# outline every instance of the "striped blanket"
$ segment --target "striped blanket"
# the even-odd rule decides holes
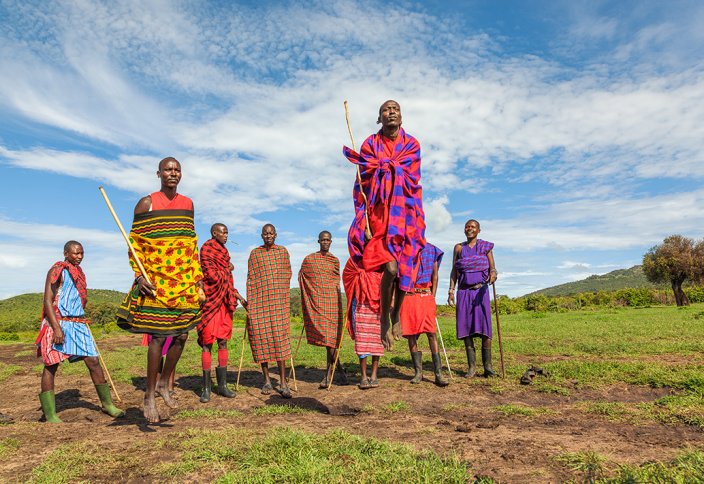
[[[130,241],[156,289],[156,296],[142,296],[134,283],[117,312],[117,323],[121,328],[134,333],[143,333],[166,336],[174,336],[188,331],[201,322],[201,311],[196,283],[203,278],[198,258],[197,239],[194,226],[193,210],[155,210],[147,213],[135,215],[130,236]],[[130,262],[136,274],[140,274],[138,268],[130,253]]]
[[[248,335],[254,361],[258,363],[285,360],[291,357],[290,338],[290,282],[292,275],[289,253],[285,247],[276,245],[267,249],[264,245],[253,249],[248,260],[247,290],[248,312]]]
[[[362,195],[362,189],[368,200],[369,207],[374,207],[381,202],[388,212],[388,225],[384,236],[387,249],[399,264],[399,287],[405,291],[410,291],[413,287],[415,280],[414,272],[419,252],[425,244],[425,225],[422,201],[420,145],[417,140],[401,129],[393,147],[393,152],[390,156],[386,154],[384,141],[381,131],[368,137],[362,144],[360,154],[344,146],[343,153],[349,161],[359,166],[362,186],[355,180],[353,195],[355,210],[355,217],[348,233],[348,246],[351,257],[362,258],[365,248],[364,231],[366,226],[364,201]],[[368,270],[373,270],[372,266],[364,268]]]
[[[305,257],[298,275],[298,279],[301,295],[304,324],[308,344],[337,348],[342,326],[342,307],[340,287],[340,266],[339,259],[329,252],[325,254],[315,252]]]
[[[494,245],[493,243],[481,239],[477,239],[476,246],[476,251],[474,255],[464,255],[464,250],[454,263],[459,273],[487,271],[489,268],[489,261],[486,255],[493,249]],[[465,246],[466,242],[461,245]]]
[[[228,249],[214,239],[210,239],[203,244],[200,253],[201,266],[204,276],[204,289],[207,299],[202,308],[202,321],[199,330],[208,323],[223,304],[229,312],[233,312],[237,304],[233,282],[233,277],[230,267],[231,259]]]

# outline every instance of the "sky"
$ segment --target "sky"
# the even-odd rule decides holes
[[[342,155],[342,145],[350,145],[342,102],[347,99],[356,146],[377,130],[378,107],[389,98],[401,103],[404,129],[421,142],[422,182],[428,239],[447,253],[440,270],[439,302],[447,292],[453,245],[464,240],[463,225],[469,217],[481,221],[481,238],[494,242],[498,292],[512,296],[641,263],[643,253],[673,233],[701,239],[704,215],[704,5],[698,1],[466,1],[388,2],[366,1],[209,2],[193,1],[0,1],[0,298],[42,290],[48,267],[61,258],[64,241],[81,240],[87,253],[83,265],[90,287],[127,291],[133,277],[125,244],[97,189],[104,186],[123,224],[129,228],[138,198],[159,189],[156,171],[159,159],[174,155],[184,167],[179,192],[193,198],[200,244],[209,238],[210,224],[221,221],[229,227],[236,286],[244,292],[248,252],[259,244],[262,224],[275,223],[279,243],[289,248],[295,275],[304,256],[318,249],[317,234],[322,230],[333,232],[332,250],[344,264],[347,258],[346,234],[353,216],[352,189],[356,169]]]

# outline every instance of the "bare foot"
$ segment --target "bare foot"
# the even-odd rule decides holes
[[[290,390],[288,386],[280,386],[276,388],[276,390],[280,395],[282,397],[285,399],[289,399],[293,397]]]
[[[173,409],[179,408],[176,400],[172,396],[168,389],[168,385],[162,385],[159,383],[157,383],[155,391],[156,395],[161,396],[167,406]]]
[[[273,391],[273,387],[270,382],[266,382],[262,387],[261,390],[261,394],[265,395],[269,395]]]
[[[143,413],[146,420],[150,423],[157,423],[160,421],[160,417],[157,408],[155,399],[152,397],[147,397],[145,396],[143,404]]]
[[[385,316],[382,311],[381,318],[381,331],[380,329],[382,343],[386,349],[391,349],[387,345],[387,336],[391,329],[391,325],[388,316]]]

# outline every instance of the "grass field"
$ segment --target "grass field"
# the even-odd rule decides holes
[[[138,337],[122,333],[97,336],[105,360],[128,409],[128,418],[115,422],[98,412],[97,401],[84,364],[63,365],[57,378],[57,407],[66,424],[51,426],[37,422],[40,414],[36,397],[41,367],[31,353],[32,333],[20,333],[21,341],[0,343],[0,411],[11,414],[17,423],[4,426],[0,443],[0,481],[59,482],[133,480],[174,480],[232,482],[464,482],[471,480],[482,482],[704,482],[704,304],[684,308],[662,307],[555,313],[523,313],[501,317],[506,379],[460,378],[466,367],[462,342],[454,339],[454,322],[448,318],[439,318],[454,378],[449,388],[439,390],[428,380],[417,386],[408,385],[412,366],[404,340],[381,360],[381,388],[364,392],[353,386],[335,386],[331,392],[316,389],[324,359],[322,350],[303,343],[295,359],[299,390],[291,401],[259,395],[260,376],[246,347],[242,383],[237,399],[214,398],[209,405],[198,404],[200,349],[190,340],[179,365],[177,397],[182,408],[163,424],[149,427],[141,419],[139,406],[144,384],[145,348],[137,346]],[[359,369],[351,342],[346,336],[341,359],[356,384]],[[235,380],[241,347],[242,327],[236,327],[230,347],[231,381]],[[536,377],[532,385],[523,386],[517,381],[530,364],[540,365],[550,376]],[[427,379],[432,377],[426,339],[421,338]],[[301,324],[292,325],[292,345],[295,352]],[[494,368],[500,370],[499,347],[494,339]]]

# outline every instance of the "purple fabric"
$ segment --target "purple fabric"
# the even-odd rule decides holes
[[[425,285],[431,282],[431,279],[433,271],[433,267],[436,261],[439,269],[444,252],[432,244],[426,241],[426,246],[420,251],[419,267],[416,280],[416,286]]]
[[[168,336],[165,341],[162,348],[162,357],[165,357],[167,353],[173,342],[173,336]],[[148,340],[147,338],[148,343],[150,343],[152,339],[152,335],[148,335]]]
[[[469,287],[478,284],[485,283],[489,277],[489,264],[487,254],[493,247],[493,243],[479,240],[473,248],[463,243],[461,252],[455,264],[458,276],[456,302],[456,320],[457,338],[461,339],[469,336],[480,335],[492,338],[491,307],[490,303],[489,286],[485,284],[478,289],[470,289]],[[470,269],[478,268],[478,270],[467,270]]]

